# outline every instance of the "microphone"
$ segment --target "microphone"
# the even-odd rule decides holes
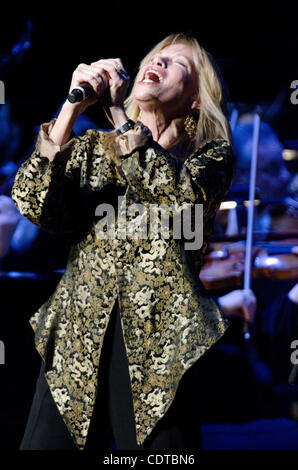
[[[83,84],[77,86],[70,92],[68,96],[68,100],[72,103],[80,102],[81,101],[85,99],[92,94],[96,94],[95,93],[93,89],[89,83],[85,82],[81,83]]]

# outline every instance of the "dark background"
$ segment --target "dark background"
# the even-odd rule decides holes
[[[267,7],[211,7],[201,6],[200,2],[173,2],[166,6],[164,2],[141,2],[137,4],[122,2],[77,3],[66,6],[61,2],[35,3],[21,7],[6,5],[3,12],[1,7],[2,25],[0,47],[0,55],[5,56],[26,30],[26,20],[31,19],[34,25],[31,41],[31,46],[19,61],[3,79],[6,87],[6,99],[11,103],[13,117],[22,124],[24,149],[32,142],[31,127],[51,119],[67,95],[72,72],[80,62],[89,63],[100,58],[121,57],[130,75],[134,77],[139,62],[155,43],[173,32],[192,32],[203,47],[215,57],[229,90],[231,102],[257,103],[272,103],[282,94],[283,99],[276,125],[281,138],[297,138],[297,107],[290,102],[290,83],[298,77],[298,64],[297,51],[298,39],[297,16],[294,8],[285,7],[283,2]],[[99,126],[106,126],[105,117],[97,105],[86,111]]]
[[[293,105],[290,100],[292,80],[298,79],[298,34],[296,10],[288,8],[281,2],[266,8],[246,7],[204,7],[198,2],[173,2],[167,6],[162,2],[141,2],[137,5],[126,2],[99,2],[95,5],[85,2],[68,5],[52,1],[26,4],[21,7],[11,4],[1,5],[0,58],[6,58],[26,31],[26,21],[31,20],[33,24],[30,49],[16,58],[0,78],[5,82],[6,101],[10,103],[13,120],[19,123],[22,133],[20,148],[15,158],[21,159],[33,143],[34,130],[37,125],[50,120],[67,96],[72,72],[80,62],[88,63],[101,58],[120,57],[130,75],[134,77],[140,60],[156,43],[172,32],[183,32],[192,33],[203,47],[216,59],[229,90],[231,102],[266,105],[279,101],[276,117],[273,121],[277,132],[284,142],[288,139],[298,139],[298,105]],[[1,324],[0,339],[5,339],[6,349],[6,364],[1,367],[0,412],[2,424],[0,431],[0,449],[18,449],[31,404],[40,363],[40,359],[33,345],[33,332],[28,322],[29,318],[54,290],[57,279],[52,279],[40,284],[33,279],[17,283],[3,278],[0,288],[1,294]],[[99,127],[107,127],[107,120],[97,105],[86,111]]]

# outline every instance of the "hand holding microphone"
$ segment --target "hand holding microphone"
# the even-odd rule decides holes
[[[90,65],[81,63],[73,73],[69,93],[69,97],[63,105],[49,136],[52,141],[61,146],[67,142],[69,138],[74,124],[79,115],[84,112],[86,108],[100,100],[104,110],[108,118],[115,128],[119,128],[128,120],[123,105],[130,79],[123,66],[120,59],[107,59],[94,62]]]
[[[93,104],[97,101],[107,88],[109,79],[106,72],[102,69],[100,70],[91,65],[81,63],[76,69],[73,74],[69,93],[68,97],[68,101],[83,112],[87,107]]]
[[[81,101],[85,99],[89,96],[94,93],[94,91],[92,87],[86,82],[84,82],[72,89],[68,96],[68,101],[72,103],[80,102]]]
[[[107,59],[94,62],[90,65],[81,63],[74,72],[68,97],[68,101],[77,106],[85,108],[99,100],[105,93],[105,96],[102,100],[105,107],[122,105],[124,100],[129,82],[129,77],[124,69],[120,59]]]

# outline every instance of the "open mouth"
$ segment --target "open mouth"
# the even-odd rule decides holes
[[[161,73],[154,69],[148,68],[145,72],[144,76],[142,80],[143,83],[160,83],[163,79],[164,78],[162,74]]]

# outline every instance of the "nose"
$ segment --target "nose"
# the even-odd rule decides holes
[[[165,68],[166,68],[166,63],[165,59],[161,56],[159,55],[155,55],[157,56],[154,56],[152,60],[152,64],[155,65]]]

